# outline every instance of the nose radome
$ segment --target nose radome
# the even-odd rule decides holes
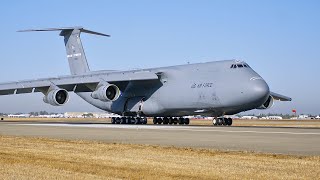
[[[266,98],[268,97],[270,93],[268,84],[263,80],[261,79],[257,80],[253,80],[252,91],[253,95],[258,99]]]

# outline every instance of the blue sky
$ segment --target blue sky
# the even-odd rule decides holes
[[[320,73],[320,1],[270,1],[241,0],[225,1],[204,0],[194,1],[183,0],[168,1],[59,1],[5,1],[1,3],[0,12],[1,24],[0,35],[1,63],[0,82],[49,77],[69,74],[69,70],[62,38],[58,36],[58,32],[38,33],[16,33],[20,29],[75,26],[83,26],[89,29],[110,34],[112,38],[107,38],[82,34],[82,39],[91,70],[114,69],[131,69],[173,65],[229,59],[242,59],[249,63],[269,84],[273,91],[290,96],[295,100],[289,103],[276,103],[272,109],[265,111],[256,111],[263,113],[290,113],[292,108],[296,108],[299,113],[320,114],[320,85],[319,81]],[[45,110],[57,112],[72,111],[98,111],[73,94],[69,103],[63,107],[53,107],[42,102],[42,94],[28,94],[30,95],[0,96],[1,112],[24,112]]]

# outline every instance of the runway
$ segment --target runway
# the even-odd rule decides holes
[[[320,155],[320,129],[316,128],[283,128],[261,127],[224,127],[202,126],[175,126],[153,125],[119,125],[100,123],[68,123],[64,122],[58,123],[49,123],[11,122],[0,122],[0,135],[30,136],[35,137],[44,137],[64,139],[91,140],[116,143],[145,144],[182,147],[205,148],[238,151],[250,151],[268,153],[300,155]]]

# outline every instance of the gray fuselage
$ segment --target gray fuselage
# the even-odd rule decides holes
[[[246,64],[246,63],[234,60],[229,60],[225,61],[220,61],[158,68],[148,69],[143,69],[143,71],[149,71],[158,74],[160,80],[144,81],[135,81],[124,84],[118,84],[121,90],[121,96],[114,102],[105,102],[91,98],[91,93],[88,92],[76,93],[89,103],[103,110],[123,115],[137,115],[140,113],[147,116],[174,117],[192,115],[204,115],[217,117],[225,115],[230,115],[249,110],[258,108],[264,104],[268,99],[270,95],[269,87],[262,77]]]

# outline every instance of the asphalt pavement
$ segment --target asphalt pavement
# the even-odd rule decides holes
[[[320,155],[320,128],[290,128],[268,127],[223,127],[205,126],[153,125],[119,125],[100,123],[76,123],[58,122],[54,123],[26,122],[16,122],[0,121],[0,135],[28,136],[35,137],[43,137],[76,140],[93,140],[107,142],[157,145],[183,147],[206,148],[222,150],[243,151],[250,151],[266,153],[301,155]]]

